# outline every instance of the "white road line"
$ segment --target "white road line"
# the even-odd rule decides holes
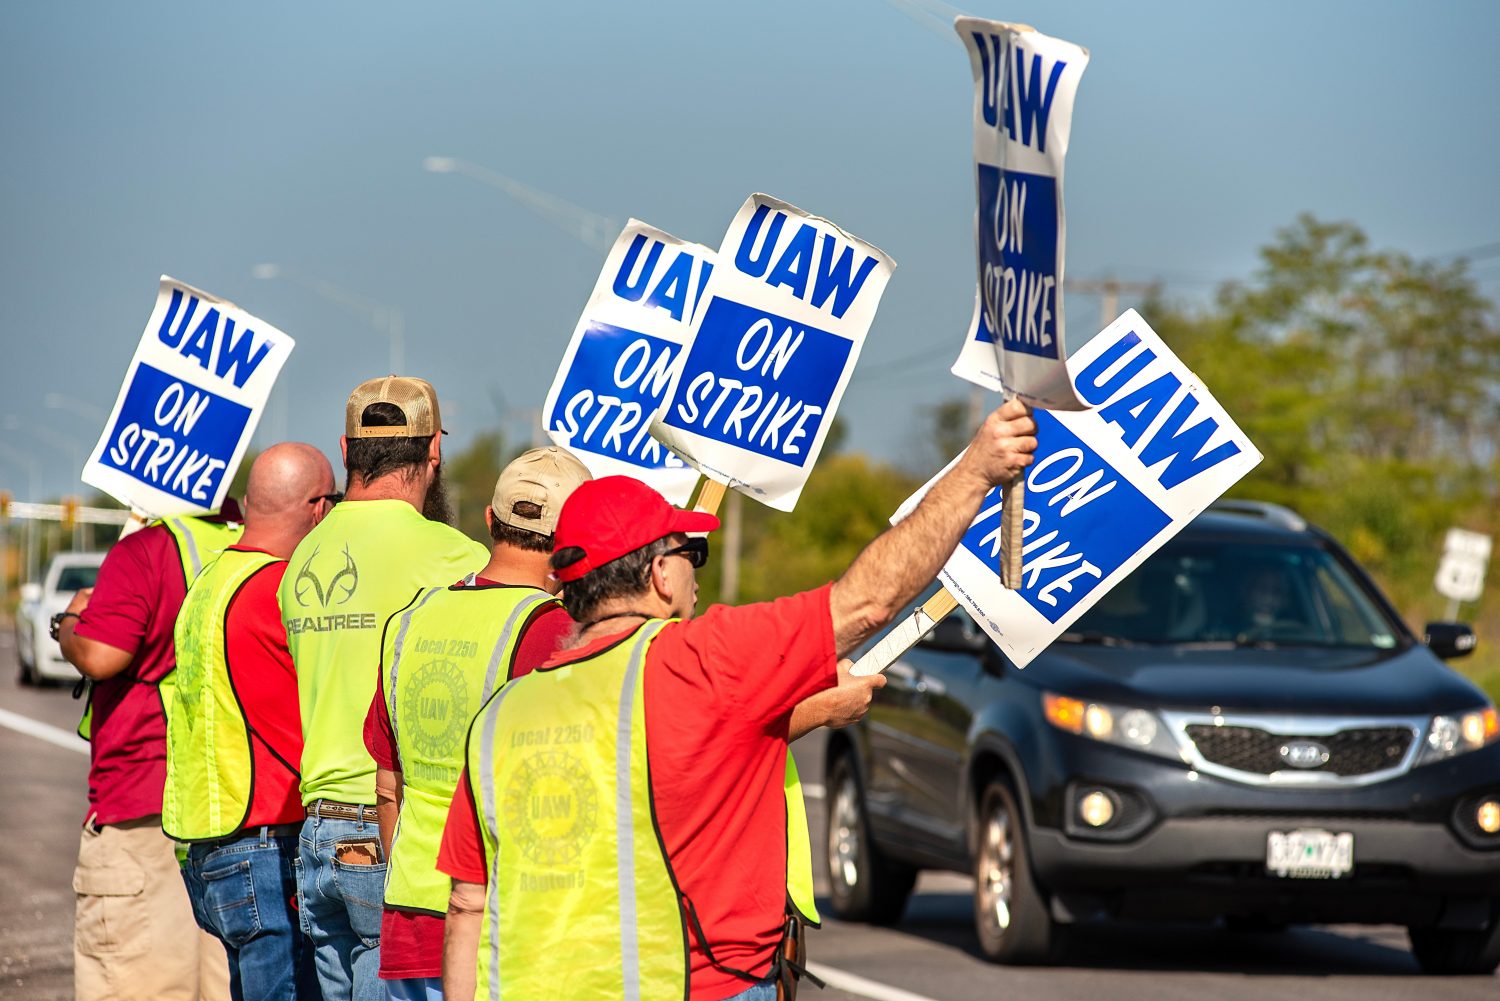
[[[85,754],[89,753],[89,744],[81,738],[77,734],[30,718],[26,716],[0,709],[0,726],[31,736],[63,748]]]
[[[814,783],[804,783],[802,786],[802,791],[805,798],[816,799],[825,799],[825,789],[823,785]]]
[[[810,972],[824,981],[830,987],[877,1001],[934,1001],[928,997],[880,983],[818,963],[808,963],[807,967]]]

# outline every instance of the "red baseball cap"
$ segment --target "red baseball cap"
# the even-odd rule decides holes
[[[573,547],[584,550],[583,558],[553,572],[563,582],[575,581],[591,571],[673,533],[711,532],[720,526],[720,518],[710,513],[676,509],[659,493],[641,481],[629,476],[614,475],[586,482],[577,487],[563,505],[554,534],[555,553]]]

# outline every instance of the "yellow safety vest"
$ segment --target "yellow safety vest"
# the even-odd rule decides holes
[[[381,667],[385,699],[397,747],[403,786],[401,807],[387,872],[385,903],[389,906],[443,915],[447,909],[451,885],[449,878],[437,870],[436,861],[446,818],[464,761],[465,737],[473,717],[494,691],[511,677],[515,655],[527,625],[538,615],[561,604],[546,592],[530,587],[480,585],[427,588],[387,621],[382,642]]]
[[[213,562],[223,550],[237,542],[242,533],[242,526],[234,522],[212,522],[196,517],[177,517],[152,522],[148,527],[160,525],[166,528],[174,541],[183,570],[185,589],[190,588],[205,566]],[[74,696],[84,698],[85,709],[77,729],[79,736],[86,740],[91,740],[92,700],[92,682],[85,678],[80,684],[84,687],[74,690]]]
[[[489,871],[477,964],[476,998],[521,1000],[599,997],[638,999],[686,997],[689,984],[684,910],[656,828],[651,799],[644,706],[644,666],[649,645],[667,622],[653,619],[627,639],[588,659],[533,673],[501,688],[477,715],[468,740],[467,761]],[[788,900],[811,915],[812,875],[805,812],[791,754],[787,754]],[[565,942],[567,949],[537,949],[536,942]]]
[[[225,838],[243,826],[252,801],[254,777],[250,726],[229,675],[226,645],[226,619],[229,605],[244,585],[259,571],[281,560],[267,553],[227,550],[193,582],[175,624],[176,668],[160,684],[167,715],[167,770],[163,797],[162,830],[180,842]],[[296,773],[294,764],[282,761],[281,765]]]

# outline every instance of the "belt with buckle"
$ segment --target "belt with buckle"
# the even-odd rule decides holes
[[[360,821],[376,819],[376,809],[373,805],[353,804],[321,799],[309,804],[307,811],[308,815],[334,819],[342,819]]]

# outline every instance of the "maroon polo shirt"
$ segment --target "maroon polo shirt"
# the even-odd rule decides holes
[[[91,763],[88,784],[89,810],[99,825],[113,824],[161,813],[165,772],[165,720],[157,683],[175,667],[173,628],[185,594],[184,572],[174,539],[166,528],[158,525],[138,531],[114,544],[104,558],[89,605],[75,625],[74,634],[133,653],[127,669],[94,685],[92,694]]]

